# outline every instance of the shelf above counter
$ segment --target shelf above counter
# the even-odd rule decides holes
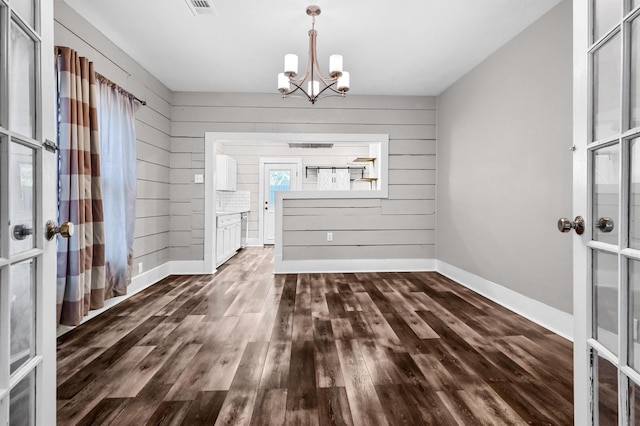
[[[377,158],[373,157],[358,157],[351,161],[355,163],[362,162],[375,162]]]

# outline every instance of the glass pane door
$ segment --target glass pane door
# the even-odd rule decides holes
[[[587,312],[591,327],[586,341],[590,355],[590,419],[592,424],[607,425],[640,425],[639,411],[640,365],[640,224],[640,146],[636,141],[640,136],[638,67],[640,55],[640,9],[631,9],[632,3],[619,0],[591,0],[590,38],[588,53],[590,70],[589,77],[589,133],[587,149],[588,198],[587,227],[587,241],[590,289]]]
[[[53,424],[51,420],[55,414],[55,324],[51,324],[55,305],[55,243],[44,242],[44,214],[53,218],[54,196],[49,196],[51,176],[44,177],[44,169],[55,172],[55,155],[44,151],[42,142],[45,134],[52,140],[54,128],[53,90],[48,91],[47,103],[43,103],[43,86],[53,89],[53,3],[36,0],[2,0],[0,5],[0,55],[3,65],[0,75],[0,88],[2,99],[0,107],[0,425],[36,425]],[[48,29],[45,39],[42,35],[43,21]],[[50,81],[43,82],[42,75],[47,75]],[[50,294],[47,305],[43,293]],[[48,64],[43,71],[42,63]],[[49,330],[47,339],[44,331]]]
[[[275,232],[276,202],[277,204],[276,192],[281,191],[299,190],[296,188],[300,165],[297,163],[268,163],[262,162],[264,173],[261,177],[262,187],[261,191],[263,200],[262,213],[262,228],[263,244],[275,244]]]

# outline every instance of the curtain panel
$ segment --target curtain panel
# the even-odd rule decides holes
[[[135,113],[139,105],[131,94],[125,92],[112,82],[98,75],[97,83],[99,98],[98,111],[101,147],[102,174],[105,229],[109,230],[105,236],[105,260],[107,297],[124,295],[131,280],[133,253],[135,215],[137,166],[135,120]]]
[[[96,309],[103,306],[105,295],[105,256],[99,134],[98,127],[98,95],[93,64],[68,47],[55,47],[58,94],[59,200],[58,224],[70,220],[75,226],[75,234],[68,239],[58,238],[57,287],[57,315],[59,324],[78,325],[90,309]]]

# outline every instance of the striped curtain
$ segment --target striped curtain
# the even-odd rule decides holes
[[[75,234],[68,239],[58,238],[57,291],[57,316],[59,324],[78,325],[90,309],[96,309],[103,306],[105,295],[105,263],[103,210],[100,165],[100,151],[97,109],[98,99],[95,74],[93,64],[68,47],[56,47],[56,74],[58,86],[58,135],[59,157],[59,201],[58,223],[69,221],[75,225]]]

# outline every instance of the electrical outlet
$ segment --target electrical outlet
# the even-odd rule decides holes
[[[333,241],[333,234],[332,232],[328,232],[327,235],[327,241]]]
[[[143,271],[143,263],[141,262],[139,263],[138,264],[138,273],[142,273]]]
[[[204,181],[204,175],[202,174],[195,174],[194,177],[194,183],[203,183]]]

